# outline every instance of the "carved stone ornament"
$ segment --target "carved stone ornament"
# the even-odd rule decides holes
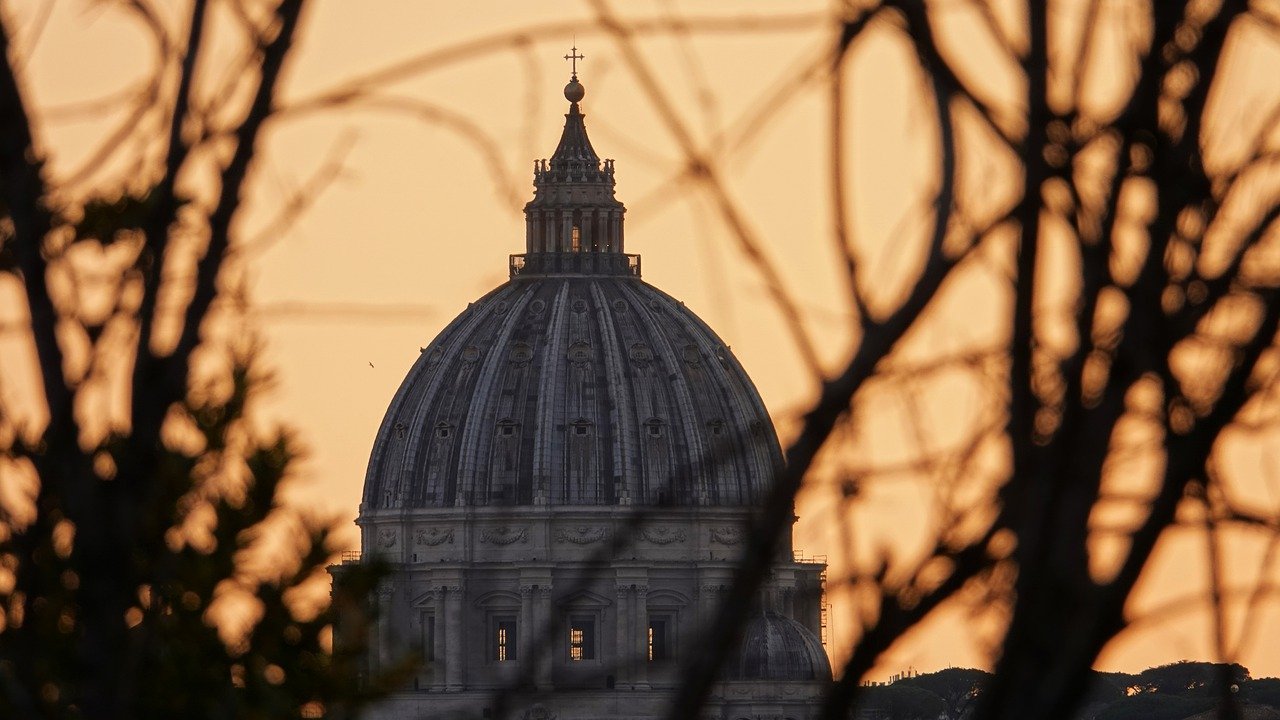
[[[603,527],[583,526],[578,526],[570,528],[561,528],[557,530],[556,537],[558,541],[581,545],[593,544],[606,538],[608,534],[607,529]]]
[[[415,535],[415,541],[417,545],[424,546],[437,546],[446,543],[452,544],[454,541],[454,532],[453,528],[447,528],[443,529],[431,527],[417,528]]]
[[[522,342],[517,342],[512,345],[509,355],[510,362],[515,365],[519,366],[523,366],[529,363],[533,356],[532,348],[529,344]]]
[[[685,531],[679,528],[659,527],[646,527],[641,530],[640,535],[646,541],[653,544],[664,545],[684,541],[687,537]]]
[[[528,543],[528,532],[526,528],[514,528],[507,526],[499,526],[484,530],[481,534],[481,541],[487,543],[497,545],[509,545],[517,542],[524,543]]]
[[[389,528],[379,529],[377,537],[377,543],[380,547],[387,548],[391,548],[395,546],[397,541],[397,533],[395,529]]]
[[[592,358],[592,353],[590,344],[583,340],[579,340],[570,345],[567,355],[568,360],[572,363],[579,366],[583,366],[589,363]]]
[[[655,358],[652,350],[646,343],[638,342],[631,345],[629,349],[629,357],[635,362],[639,364],[645,364],[650,362]]]
[[[722,527],[718,528],[711,528],[709,531],[711,542],[729,546],[741,544],[744,539],[744,534],[742,529],[737,527]]]

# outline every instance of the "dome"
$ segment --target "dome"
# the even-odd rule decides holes
[[[782,461],[772,423],[754,386],[722,341],[684,305],[640,280],[640,256],[624,253],[624,206],[615,196],[614,161],[600,158],[589,140],[581,107],[572,101],[554,154],[534,163],[534,197],[526,206],[526,253],[509,256],[510,280],[468,307],[422,353],[394,397],[375,440],[364,487],[364,507],[369,510],[518,505],[610,505],[747,506],[759,503]]]
[[[749,621],[745,629],[737,661],[726,666],[725,680],[807,680],[828,681],[832,678],[829,662],[819,639],[801,623],[772,611],[766,611]]]
[[[367,474],[363,501],[368,509],[509,505],[750,505],[760,501],[782,458],[776,437],[760,397],[743,369],[720,339],[684,305],[632,275],[554,273],[520,274],[468,307],[421,354],[392,401],[376,439]]]

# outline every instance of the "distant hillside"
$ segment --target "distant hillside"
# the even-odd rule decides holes
[[[1241,716],[1242,720],[1280,720],[1280,710],[1275,707],[1248,703],[1241,705]],[[1188,718],[1188,720],[1217,720],[1218,717],[1217,710],[1211,710],[1204,713]]]
[[[1280,720],[1280,678],[1252,679],[1247,668],[1240,665],[1184,661],[1145,670],[1136,674],[1095,672],[1077,715],[1078,720],[1217,720],[1219,703],[1228,695],[1240,710],[1242,720]],[[903,678],[890,683],[863,687],[857,710],[853,717],[857,720],[971,720],[980,703],[983,689],[991,678],[990,673],[976,669],[950,668],[942,671]]]

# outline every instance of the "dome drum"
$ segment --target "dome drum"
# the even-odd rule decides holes
[[[731,563],[740,559],[745,549],[750,510],[742,508],[713,507],[699,508],[552,507],[540,508],[479,507],[460,512],[456,509],[363,511],[360,521],[367,555],[409,567],[479,558],[498,563],[538,561],[575,564],[592,558],[608,547],[618,557],[640,556],[657,561],[683,563],[694,557],[700,561]]]

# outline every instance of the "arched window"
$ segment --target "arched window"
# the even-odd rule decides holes
[[[676,659],[678,640],[678,621],[682,609],[688,605],[688,599],[672,590],[657,590],[650,593],[647,600],[647,661],[651,663],[664,663]]]
[[[474,604],[485,612],[487,638],[486,659],[488,663],[514,663],[519,661],[519,631],[517,620],[520,609],[520,598],[517,594],[501,591],[494,591],[481,596]]]

